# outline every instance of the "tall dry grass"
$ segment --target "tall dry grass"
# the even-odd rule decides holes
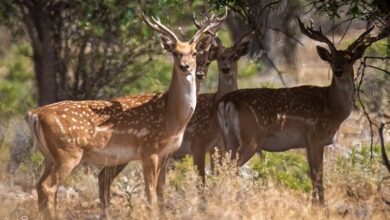
[[[298,181],[298,177],[280,181],[279,175],[287,175],[294,172],[306,172],[292,169],[298,165],[306,163],[304,152],[299,151],[282,154],[267,154],[264,158],[256,157],[246,166],[242,168],[237,168],[233,162],[222,156],[221,164],[216,164],[215,175],[209,175],[203,190],[199,190],[200,181],[189,157],[180,162],[174,162],[167,176],[167,184],[165,192],[166,208],[166,218],[171,219],[386,219],[390,214],[390,178],[381,164],[378,153],[374,155],[375,159],[371,161],[368,148],[363,148],[346,152],[336,148],[328,148],[326,151],[324,169],[325,173],[326,203],[323,207],[312,203],[310,193],[303,188],[294,189],[288,181]],[[97,219],[99,215],[96,174],[98,170],[87,171],[83,168],[78,168],[65,182],[58,195],[58,208],[60,219]],[[110,212],[113,219],[149,219],[148,206],[143,188],[142,170],[139,163],[131,163],[116,180],[112,188],[112,203]],[[38,215],[35,191],[25,192],[16,186],[9,186],[2,180],[0,198],[3,204],[0,208],[0,218],[18,219],[25,215],[30,219],[36,219]],[[283,168],[274,169],[281,164],[273,165],[269,164],[265,161],[284,161]],[[265,167],[260,168],[268,172],[263,176],[255,163],[264,163]],[[299,159],[291,160],[292,156]],[[25,175],[19,172],[15,175]]]

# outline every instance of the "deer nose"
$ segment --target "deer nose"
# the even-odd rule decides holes
[[[189,65],[187,64],[180,64],[180,69],[183,71],[187,71],[189,69]]]
[[[196,74],[197,79],[202,80],[205,78],[205,75],[203,71],[197,71]]]
[[[225,74],[229,73],[230,69],[229,67],[223,67],[222,70],[223,73]]]
[[[230,69],[231,66],[229,62],[225,61],[226,62],[223,62],[221,66],[221,70],[224,74],[228,74],[231,68]]]
[[[341,70],[335,70],[333,71],[335,75],[339,77],[340,76],[342,75],[343,71]]]

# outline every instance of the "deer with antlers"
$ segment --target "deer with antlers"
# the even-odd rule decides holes
[[[217,60],[219,76],[218,81],[218,90],[214,93],[200,94],[195,112],[186,128],[182,144],[179,150],[173,154],[176,157],[180,157],[186,154],[192,154],[194,163],[203,181],[205,180],[205,161],[206,153],[208,150],[212,152],[214,146],[220,146],[223,144],[218,122],[217,115],[215,110],[217,101],[223,96],[228,93],[237,90],[237,80],[238,60],[243,56],[248,53],[250,42],[247,37],[254,31],[251,29],[234,42],[233,46],[225,48],[218,37],[216,37],[209,51],[209,62]],[[204,26],[202,23],[193,20],[198,29],[200,29]],[[216,35],[211,32],[208,32],[212,35]]]
[[[99,174],[98,178],[99,182],[99,196],[101,207],[104,213],[103,217],[104,216],[108,216],[107,210],[110,200],[110,187],[112,183],[116,176],[126,167],[127,163],[108,167],[103,168]],[[208,73],[208,69],[210,62],[210,57],[211,55],[209,48],[200,52],[196,56],[196,69],[195,73],[196,79],[196,94],[199,94],[200,87],[203,81],[206,77]],[[210,19],[207,19],[207,23],[205,26],[210,25],[216,32],[227,16],[227,10],[224,15],[215,17],[213,14]],[[137,103],[142,98],[142,103],[154,96],[147,95],[145,96],[136,96],[124,97],[124,99],[133,103]],[[212,39],[215,37],[215,33],[209,31],[205,31]]]
[[[353,96],[354,88],[354,74],[353,65],[356,60],[362,57],[366,48],[374,42],[386,36],[383,32],[374,37],[369,37],[370,29],[365,32],[345,50],[337,50],[334,45],[321,31],[315,30],[311,27],[305,27],[298,18],[299,25],[303,34],[316,41],[327,44],[330,51],[317,45],[317,51],[321,59],[329,63],[333,72],[333,76],[330,86],[325,87],[309,86],[302,86],[290,88],[274,89],[244,89],[235,91],[224,96],[218,103],[218,117],[219,125],[223,132],[223,138],[227,148],[232,151],[232,157],[238,156],[238,165],[242,166],[259,150],[274,152],[279,152],[297,148],[306,148],[311,178],[313,186],[313,201],[318,201],[322,204],[324,200],[323,173],[323,154],[325,145],[331,144],[332,140],[340,125],[350,114],[354,106]]]
[[[46,218],[56,218],[56,195],[59,184],[63,181],[80,162],[87,163],[106,167],[99,173],[99,188],[103,217],[107,216],[107,206],[110,184],[105,184],[107,179],[113,179],[129,161],[140,160],[142,163],[146,194],[153,213],[158,214],[157,203],[162,201],[162,192],[165,181],[165,163],[168,155],[179,148],[184,134],[184,130],[196,107],[196,84],[195,75],[197,54],[202,53],[208,49],[211,43],[212,37],[204,34],[210,29],[220,25],[221,21],[217,19],[198,30],[189,42],[181,42],[174,33],[154,18],[150,20],[142,12],[142,18],[147,25],[159,34],[164,48],[174,56],[172,79],[169,88],[165,93],[131,97],[126,97],[105,101],[101,100],[91,101],[66,101],[40,107],[28,112],[27,119],[29,123],[36,143],[45,158],[45,169],[37,184],[38,204],[40,210]]]

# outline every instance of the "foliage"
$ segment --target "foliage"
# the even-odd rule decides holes
[[[7,1],[0,1],[0,17],[3,23],[12,28],[23,23],[26,31],[29,35],[34,55],[35,71],[38,89],[39,103],[43,104],[66,99],[86,99],[107,98],[141,90],[148,91],[162,90],[162,86],[152,85],[151,89],[149,84],[157,84],[166,85],[165,73],[161,73],[163,82],[159,82],[159,78],[151,80],[160,68],[151,62],[152,56],[157,54],[161,51],[155,33],[143,23],[139,16],[140,10],[139,3],[135,1],[128,2],[119,0],[93,1],[58,1],[50,0],[34,2],[26,1]],[[189,16],[194,11],[199,11],[202,15],[208,8],[208,2],[194,1],[186,2],[175,0],[160,0],[158,1],[142,1],[143,7],[148,15],[160,17],[163,23],[170,27],[172,23],[180,25],[190,22]],[[188,30],[184,29],[172,28],[181,38],[186,38],[197,29],[191,26]],[[149,77],[143,82],[133,83],[143,76]],[[53,93],[56,100],[40,100],[44,99],[53,99],[53,96],[41,98]],[[54,62],[53,68],[44,66]],[[45,41],[38,36],[46,36]],[[41,70],[51,70],[47,74]],[[153,73],[145,74],[148,69]],[[46,56],[47,53],[56,55]],[[131,85],[137,89],[130,89]],[[140,90],[140,86],[147,86]],[[166,68],[162,68],[164,72]]]
[[[147,66],[141,66],[138,68],[142,68],[144,72],[141,78],[135,82],[131,84],[125,85],[123,88],[123,94],[138,94],[154,92],[161,92],[167,89],[171,79],[172,67],[172,62],[166,62],[166,60],[170,58],[170,54],[163,54],[150,61]]]
[[[387,40],[385,39],[383,39],[374,43],[369,47],[367,49],[365,53],[368,56],[375,56],[384,57],[388,55],[390,55],[390,46]]]
[[[264,68],[263,69],[263,64],[261,62],[249,63],[248,64],[248,60],[246,63],[245,61],[245,66],[243,63],[243,67],[240,69],[239,76],[241,78],[249,78],[254,76],[254,74],[261,73]],[[244,64],[244,59],[243,62]]]
[[[179,161],[174,163],[174,168],[175,172],[173,174],[172,172],[170,183],[177,188],[179,188],[183,183],[185,180],[187,172],[188,174],[194,168],[193,166],[193,162],[192,157],[191,157],[187,155]]]
[[[40,100],[40,104],[66,99],[85,99],[106,98],[123,94],[122,90],[124,86],[136,81],[145,71],[142,67],[146,67],[150,64],[149,60],[152,55],[160,51],[157,42],[156,34],[141,21],[139,14],[139,7],[137,2],[127,2],[118,0],[96,1],[60,1],[49,0],[40,2],[20,1],[1,1],[0,6],[0,16],[5,24],[11,28],[23,22],[30,37],[34,55],[35,72],[38,83],[39,98],[53,92],[56,100]],[[147,3],[148,8],[161,9],[165,1],[159,1],[157,5]],[[52,67],[44,67],[50,63],[55,63]],[[6,9],[10,10],[15,16],[11,16]],[[178,1],[168,1],[172,5]],[[40,36],[46,36],[44,41]],[[53,80],[58,85],[53,85]]]
[[[284,186],[286,186],[291,189],[297,190],[301,190],[307,192],[311,191],[311,181],[308,175],[309,171],[307,161],[305,156],[306,155],[298,152],[276,153],[262,152],[262,156],[257,156],[251,160],[250,165],[251,169],[257,172],[257,176],[255,177],[258,181],[265,182],[269,179],[273,180]]]
[[[293,190],[306,192],[310,192],[312,188],[311,181],[309,175],[309,169],[305,151],[292,151],[280,153],[263,152],[253,157],[248,164],[251,171],[248,175],[252,175],[255,181],[262,185],[271,182],[275,183],[282,188],[286,187]],[[364,175],[368,178],[374,180],[378,177],[375,174],[380,166],[380,146],[374,146],[374,159],[371,158],[370,147],[364,146],[357,148],[353,148],[350,152],[343,154],[340,152],[334,152],[333,155],[327,154],[325,160],[325,164],[329,164],[329,167],[325,168],[325,182],[330,181],[335,175],[339,175],[343,176],[348,175],[353,179],[355,174],[360,176]],[[184,159],[175,163],[174,170],[171,181],[177,188],[185,181],[186,173],[190,172],[193,168],[191,157],[187,156]],[[225,161],[221,166],[217,164],[216,173],[234,172],[234,165],[230,161],[222,160]],[[213,181],[219,178],[214,174],[208,177]],[[386,148],[390,151],[390,144]],[[218,158],[219,156],[212,155]],[[243,172],[243,167],[240,171]],[[225,170],[230,168],[230,171]],[[234,176],[237,174],[231,174]]]
[[[321,12],[326,14],[332,18],[341,18],[341,17],[354,19],[358,19],[363,20],[367,22],[372,22],[381,27],[389,24],[386,20],[390,9],[390,5],[387,1],[375,0],[366,1],[352,0],[345,0],[323,1],[318,1],[308,0],[307,6],[312,10],[316,10],[317,12]]]
[[[17,44],[12,44],[8,50],[5,57],[0,60],[1,73],[0,74],[0,118],[8,117],[12,115],[23,114],[35,104],[33,97],[34,91],[33,74],[31,69],[32,65],[30,58],[31,54],[31,48],[27,42]]]
[[[4,25],[11,28],[15,28],[14,27],[19,25],[20,21],[20,17],[16,15],[19,15],[19,10],[17,5],[14,0],[3,0],[1,1],[0,2],[0,24]]]

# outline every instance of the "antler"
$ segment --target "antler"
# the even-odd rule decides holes
[[[236,46],[246,37],[252,33],[253,33],[253,32],[255,29],[253,25],[249,30],[242,35],[234,42],[234,46]]]
[[[308,37],[316,41],[322,42],[327,44],[332,53],[336,52],[337,51],[334,45],[322,32],[320,27],[318,31],[314,30],[311,24],[311,27],[305,27],[305,26],[301,21],[299,17],[297,17],[297,18],[301,32],[307,36]]]
[[[192,19],[197,28],[199,29],[195,34],[190,42],[191,43],[197,42],[202,34],[207,33],[211,34],[211,35],[215,36],[215,33],[211,31],[212,29],[217,27],[221,25],[223,21],[227,18],[227,15],[228,13],[226,8],[224,14],[222,17],[215,17],[213,13],[210,18],[206,18],[206,20],[208,23],[209,24],[205,25],[201,22],[196,21],[194,16],[193,15]]]
[[[145,23],[154,30],[158,32],[164,36],[167,37],[175,43],[179,41],[177,37],[174,33],[161,23],[159,19],[157,20],[153,17],[151,17],[152,21],[149,20],[146,16],[143,10],[142,11],[142,17]]]
[[[364,44],[365,39],[373,29],[375,27],[373,26],[367,30],[358,37],[353,43],[348,46],[347,50],[351,52],[359,45]]]
[[[202,21],[200,21],[200,22],[196,20],[196,16],[195,12],[194,12],[191,19],[192,19],[193,22],[197,28],[198,29],[200,29],[204,26]],[[206,19],[207,20],[208,20],[207,16]]]
[[[376,41],[377,41],[390,35],[390,26],[388,26],[382,29],[380,33],[376,36],[369,36],[369,33],[373,30],[374,26],[373,26],[370,28],[358,37],[352,44],[348,46],[347,50],[351,52],[352,54],[357,47],[362,46],[365,48],[369,46]]]
[[[206,17],[202,20],[198,21],[196,19],[195,13],[193,13],[192,20],[195,25],[196,26],[198,30],[202,29],[202,27],[206,27],[205,26],[204,22],[209,23],[211,23],[214,18],[214,14],[209,18],[210,17]],[[214,36],[216,35],[216,31],[214,32],[209,29],[210,30],[206,31],[208,35]],[[223,22],[219,23],[222,24],[222,23]]]

